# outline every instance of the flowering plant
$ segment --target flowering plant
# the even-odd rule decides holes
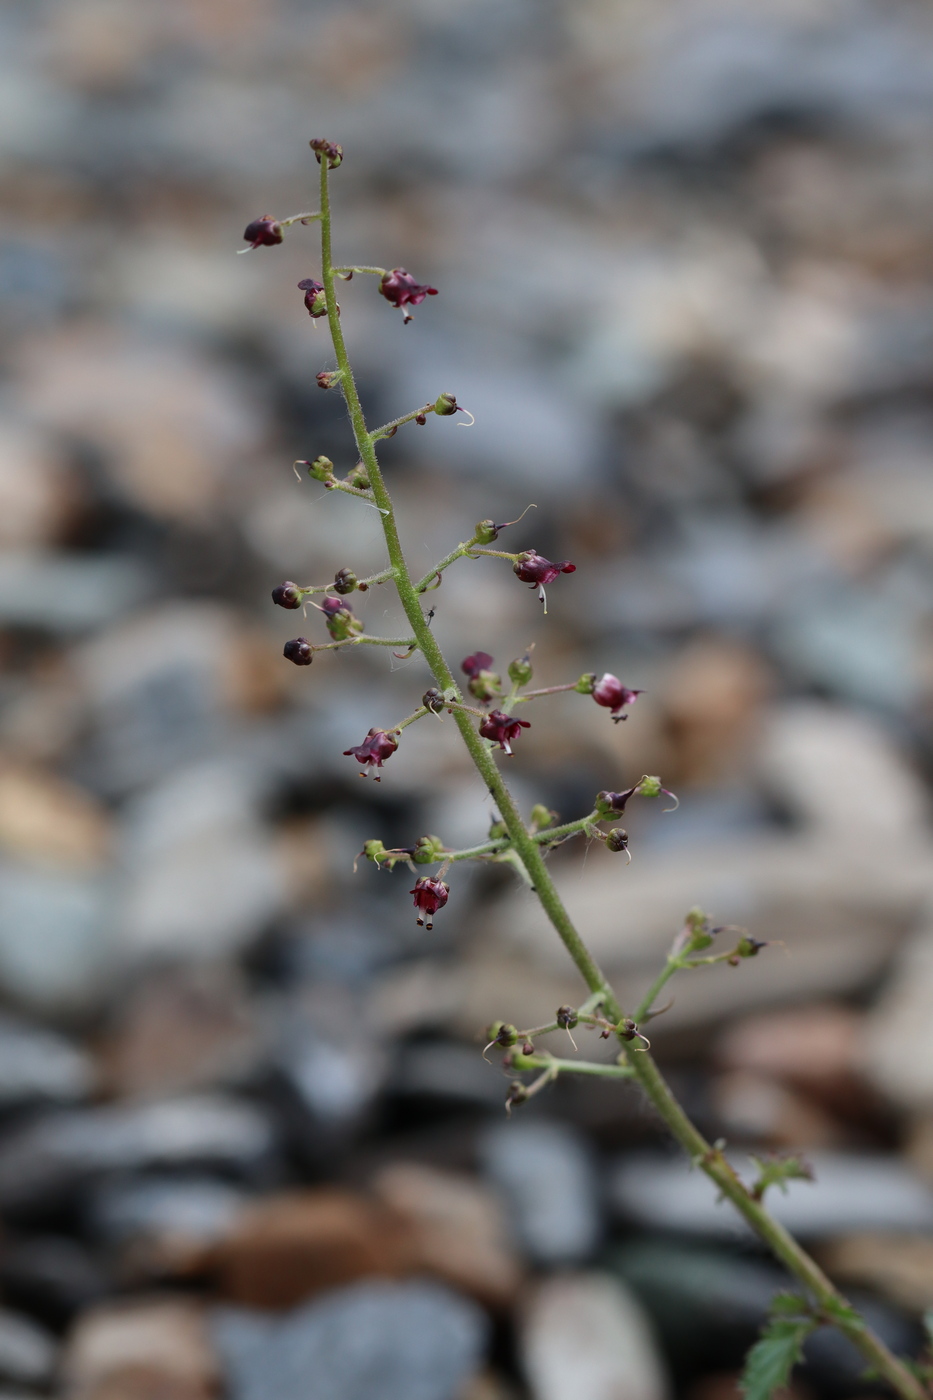
[[[394,506],[379,464],[376,445],[410,422],[423,427],[429,415],[446,418],[465,411],[449,392],[375,429],[368,428],[349,360],[336,297],[336,283],[362,273],[379,277],[378,291],[411,322],[411,309],[438,292],[404,270],[333,264],[329,176],[343,161],[342,147],[327,140],[310,142],[320,167],[320,210],[280,220],[266,214],[246,226],[247,251],[278,246],[292,225],[321,224],[320,281],[310,276],[298,284],[311,317],[327,319],[337,367],[317,374],[318,385],[344,395],[359,461],[346,477],[338,478],[328,457],[296,463],[327,488],[364,500],[379,511],[389,563],[363,580],[345,566],[330,584],[302,586],[288,580],[272,591],[275,604],[293,611],[318,594],[331,641],[315,643],[301,636],[286,642],[283,655],[296,665],[309,665],[319,651],[362,645],[398,647],[402,656],[420,653],[434,681],[412,713],[392,726],[371,728],[361,743],[344,751],[379,781],[383,765],[398,752],[403,731],[426,716],[449,713],[499,813],[485,841],[465,850],[448,850],[437,836],[422,836],[413,848],[387,849],[379,839],[368,840],[360,854],[380,868],[438,866],[436,873],[419,875],[411,892],[420,924],[429,928],[452,894],[445,876],[461,860],[508,861],[526,878],[585,983],[587,994],[578,1006],[562,1005],[548,1024],[522,1029],[500,1021],[491,1026],[486,1050],[500,1048],[512,1079],[505,1102],[508,1110],[542,1091],[563,1073],[636,1081],[695,1166],[704,1171],[800,1284],[801,1293],[777,1295],[765,1331],[750,1353],[742,1385],[750,1400],[764,1400],[787,1380],[808,1334],[819,1325],[835,1325],[854,1343],[872,1369],[905,1400],[926,1400],[925,1376],[891,1352],[763,1203],[768,1188],[809,1173],[798,1157],[775,1158],[758,1164],[758,1179],[747,1185],[726,1159],[723,1143],[710,1144],[690,1120],[656,1065],[644,1027],[663,1010],[656,1003],[665,984],[678,973],[722,963],[738,966],[766,946],[744,932],[725,950],[716,944],[722,934],[698,908],[689,911],[661,970],[640,1003],[626,1012],[567,912],[550,872],[547,856],[558,844],[582,834],[630,857],[627,832],[611,823],[633,798],[674,797],[657,776],[645,775],[624,792],[599,791],[590,812],[562,825],[544,806],[535,806],[526,823],[502,775],[495,755],[507,755],[530,722],[514,716],[516,707],[561,691],[589,696],[618,723],[641,692],[609,674],[588,673],[564,684],[528,690],[534,672],[528,655],[509,663],[507,688],[487,652],[478,651],[461,662],[472,704],[466,701],[423,608],[424,595],[440,587],[445,571],[462,558],[490,557],[509,561],[517,578],[537,590],[546,610],[545,586],[576,570],[570,559],[552,563],[533,548],[515,553],[490,548],[506,525],[485,519],[421,579],[413,578],[402,547]],[[407,637],[369,636],[345,597],[388,582],[395,587],[411,631]],[[569,1033],[579,1024],[592,1027],[619,1048],[611,1063],[556,1056],[535,1043],[556,1032]]]

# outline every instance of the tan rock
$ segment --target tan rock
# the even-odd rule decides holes
[[[12,856],[37,860],[75,869],[92,869],[103,863],[110,851],[111,823],[107,813],[87,792],[43,769],[9,764],[0,765],[0,850]]]
[[[680,655],[662,683],[660,699],[664,714],[664,730],[670,746],[671,782],[722,782],[745,765],[757,718],[770,687],[770,674],[761,656],[750,648],[725,640],[714,639],[697,642]]]
[[[468,1176],[411,1163],[397,1163],[382,1170],[373,1183],[377,1195],[411,1226],[420,1266],[490,1305],[505,1306],[514,1300],[522,1275],[500,1204],[488,1189]]]
[[[155,1298],[100,1305],[82,1314],[68,1338],[62,1364],[63,1381],[70,1400],[209,1400],[219,1392],[220,1374],[203,1312],[196,1300]]]
[[[744,1018],[730,1026],[718,1040],[715,1051],[718,1062],[728,1068],[745,1070],[808,1086],[833,1085],[854,1075],[860,1066],[860,1037],[865,1033],[865,1016],[857,1010],[840,1004],[818,1003],[809,1006],[762,1013]]]
[[[920,1235],[892,1234],[876,1232],[865,1232],[837,1239],[826,1245],[820,1252],[820,1259],[832,1276],[848,1284],[858,1284],[876,1290],[898,1305],[911,1311],[922,1312],[933,1304],[933,1239]]]
[[[275,1309],[290,1308],[311,1295],[370,1276],[393,1277],[411,1272],[418,1264],[411,1227],[384,1204],[344,1190],[326,1188],[278,1195],[247,1208],[235,1229],[206,1253],[204,1264],[215,1275],[220,1292],[227,1299],[246,1306]]]
[[[730,1136],[764,1142],[775,1147],[800,1148],[827,1148],[842,1146],[848,1138],[844,1128],[818,1105],[778,1080],[748,1071],[737,1070],[718,1076],[711,1084],[712,1101],[724,1129]]]

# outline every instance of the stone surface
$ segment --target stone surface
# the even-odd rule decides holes
[[[820,1252],[820,1261],[831,1275],[845,1284],[866,1287],[913,1313],[922,1313],[933,1304],[933,1239],[904,1234],[872,1232],[848,1235],[825,1243]]]
[[[96,1085],[97,1071],[92,1059],[65,1037],[7,1015],[0,1018],[0,1107],[10,1107],[43,1100],[71,1103],[85,1099]]]
[[[346,1190],[323,1188],[274,1196],[246,1207],[228,1232],[209,1249],[203,1265],[212,1274],[223,1297],[246,1307],[287,1309],[320,1291],[332,1289],[369,1276],[394,1276],[413,1271],[419,1260],[411,1226],[391,1209]]]
[[[648,1319],[632,1293],[609,1274],[595,1273],[556,1276],[541,1283],[525,1311],[520,1342],[522,1365],[534,1400],[565,1400],[572,1395],[586,1396],[590,1400],[662,1400],[668,1391],[664,1365],[659,1356]]]
[[[533,1262],[549,1266],[579,1262],[591,1256],[603,1233],[593,1167],[584,1139],[567,1124],[554,1122],[516,1120],[495,1125],[484,1132],[479,1145],[486,1178],[502,1193],[508,1206],[509,1217],[520,1245]]]
[[[414,1254],[419,1266],[487,1304],[501,1307],[511,1305],[521,1284],[522,1272],[500,1203],[489,1189],[471,1177],[414,1163],[398,1163],[384,1168],[371,1183],[378,1196],[412,1228]]]
[[[866,1030],[866,1042],[873,1048],[865,1061],[866,1074],[881,1091],[900,1105],[926,1111],[933,1109],[933,908],[927,908],[918,931],[899,953],[891,976],[870,1016]]]
[[[223,1309],[214,1314],[213,1332],[222,1357],[231,1400],[265,1400],[272,1393],[280,1400],[371,1400],[375,1393],[383,1400],[455,1400],[481,1365],[488,1327],[479,1309],[438,1284],[411,1283],[363,1283],[335,1292],[292,1313],[279,1322],[243,1310]]]
[[[69,1394],[77,1400],[154,1400],[161,1395],[171,1400],[208,1400],[216,1394],[219,1380],[219,1367],[201,1305],[193,1299],[140,1298],[129,1301],[103,1304],[83,1314],[69,1336],[62,1361],[62,1374]]]
[[[123,1105],[50,1114],[10,1134],[0,1145],[0,1200],[9,1209],[60,1202],[81,1184],[103,1173],[159,1167],[188,1168],[211,1164],[248,1175],[261,1165],[273,1148],[273,1135],[267,1117],[254,1107],[232,1099],[206,1096],[181,1098],[141,1106]]]
[[[846,1231],[882,1229],[920,1231],[933,1229],[933,1193],[894,1156],[816,1152],[807,1154],[816,1180],[788,1182],[786,1194],[773,1189],[768,1196],[768,1208],[792,1233],[805,1238],[824,1238]],[[693,1234],[741,1238],[751,1233],[728,1202],[717,1200],[718,1192],[711,1181],[678,1157],[648,1152],[633,1153],[621,1161],[611,1180],[611,1200],[621,1215],[645,1227],[673,1229]],[[738,1152],[729,1158],[746,1181],[754,1180],[754,1166]]]
[[[74,1013],[98,1006],[106,989],[101,980],[113,952],[113,893],[105,876],[0,859],[0,982],[14,1001],[40,1013]]]
[[[37,768],[4,764],[0,769],[0,847],[8,856],[72,870],[96,870],[104,864],[112,848],[112,825],[105,810],[87,792],[51,773]]]
[[[52,1379],[58,1352],[57,1344],[50,1334],[26,1317],[5,1309],[0,1309],[0,1379],[30,1387],[46,1387]]]

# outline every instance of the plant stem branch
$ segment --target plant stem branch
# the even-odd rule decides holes
[[[418,589],[411,579],[399,537],[392,501],[384,483],[373,442],[369,434],[349,360],[335,296],[327,158],[320,161],[322,272],[330,330],[357,448],[369,474],[373,499],[381,515],[386,546],[402,606],[439,689],[461,698],[454,677],[421,609]],[[629,1054],[627,1066],[685,1151],[707,1174],[778,1257],[825,1308],[839,1308],[846,1301],[814,1261],[752,1195],[719,1152],[696,1129],[675,1098],[649,1052]],[[617,1025],[623,1018],[617,998],[572,921],[551,878],[538,842],[526,827],[486,742],[480,737],[469,714],[457,708],[452,715],[472,759],[498,809],[509,836],[514,854],[518,857],[545,912],[591,992],[599,997],[607,1018]],[[923,1386],[860,1319],[853,1322],[840,1319],[837,1324],[871,1365],[906,1400],[930,1400]],[[518,556],[479,549],[475,551],[515,560]]]

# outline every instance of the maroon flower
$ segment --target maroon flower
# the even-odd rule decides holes
[[[326,299],[323,285],[319,282],[312,278],[306,278],[297,284],[299,289],[305,291],[304,304],[311,317],[316,319],[326,315]]]
[[[539,598],[546,607],[545,585],[550,583],[561,573],[574,573],[577,566],[568,560],[555,563],[538,554],[536,550],[528,550],[519,555],[512,569],[519,579],[537,589]]]
[[[291,581],[287,581],[272,589],[272,599],[275,604],[289,610],[295,610],[301,606],[302,598],[302,591],[298,585]]]
[[[399,741],[391,734],[381,729],[371,728],[362,744],[344,751],[344,756],[354,756],[360,764],[365,766],[361,769],[361,776],[365,776],[366,768],[378,769],[397,749]],[[375,781],[380,781],[379,773],[373,772]]]
[[[493,657],[485,652],[478,652],[465,658],[461,664],[462,671],[471,678],[490,667],[493,661]]]
[[[643,691],[626,687],[612,674],[606,672],[594,687],[591,693],[597,704],[611,710],[613,720],[617,723],[628,717],[622,711],[625,706],[633,704],[637,698]]]
[[[397,268],[384,274],[380,282],[379,291],[392,305],[403,310],[405,323],[409,322],[412,318],[404,309],[406,305],[417,306],[429,295],[437,295],[437,289],[425,284],[418,284],[412,276],[404,268]]]
[[[244,233],[244,238],[250,245],[253,250],[263,246],[274,246],[282,243],[284,235],[280,224],[272,215],[264,215],[248,224]]]
[[[530,723],[516,719],[500,710],[494,710],[484,719],[479,728],[480,735],[497,743],[505,753],[512,755],[511,743],[519,736],[521,729],[530,727]]]
[[[326,390],[331,388],[340,382],[342,375],[340,371],[330,371],[322,370],[317,373],[316,378],[316,382],[319,388]],[[321,315],[320,311],[316,313],[309,308],[310,314],[315,315]]]
[[[414,907],[420,911],[417,924],[429,930],[433,929],[433,915],[448,902],[449,886],[441,880],[431,877],[421,877],[416,880],[416,885],[410,892],[414,897]],[[427,915],[426,920],[421,915]]]
[[[286,642],[283,649],[284,656],[297,665],[311,665],[313,658],[313,646],[306,638],[299,637]]]

